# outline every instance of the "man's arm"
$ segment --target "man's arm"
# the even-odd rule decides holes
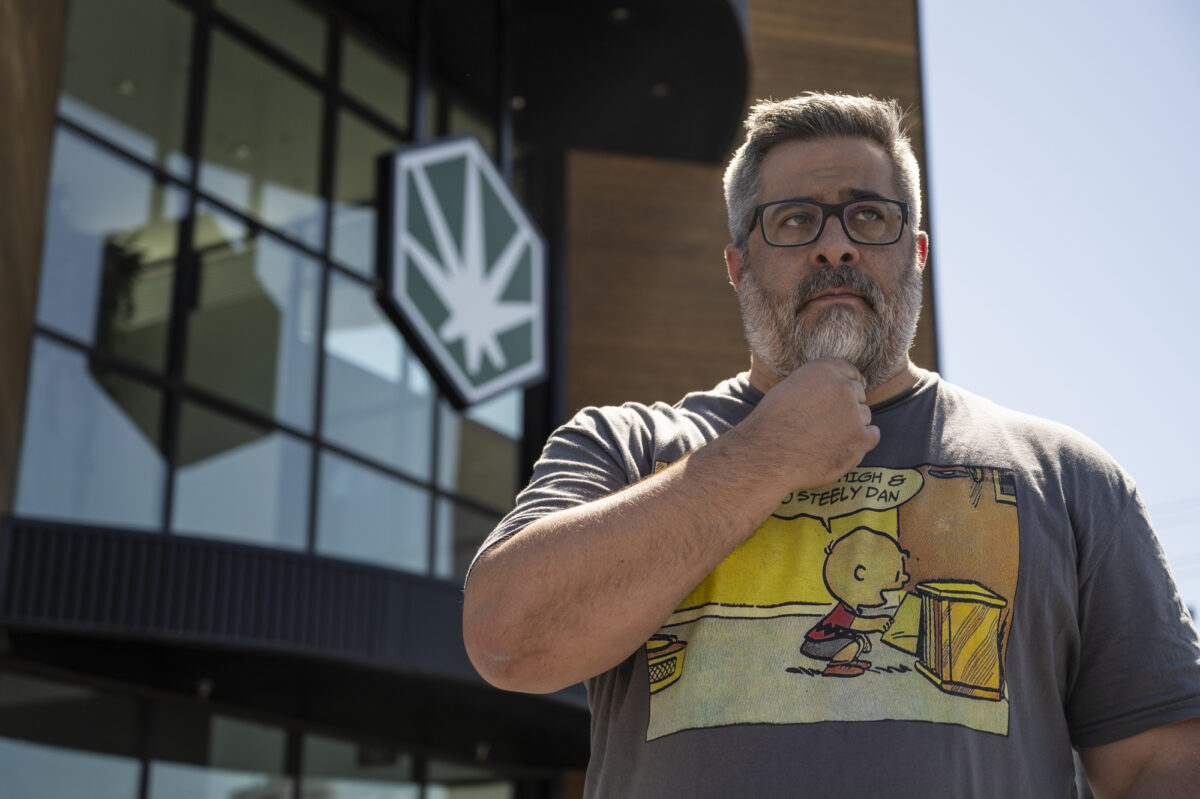
[[[645,643],[683,599],[713,568],[757,529],[788,491],[830,484],[851,469],[878,443],[879,430],[871,425],[862,376],[845,361],[813,361],[776,385],[741,424],[676,464],[609,497],[543,517],[482,554],[472,567],[464,598],[464,638],[468,654],[481,676],[500,688],[537,693],[558,690],[614,667]]]
[[[1096,799],[1186,799],[1200,795],[1200,719],[1192,719],[1161,726],[1107,745],[1079,750],[1079,755]]]

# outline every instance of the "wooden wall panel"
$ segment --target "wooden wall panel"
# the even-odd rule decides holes
[[[0,512],[10,511],[19,446],[38,279],[47,184],[65,26],[65,0],[0,0],[0,116],[6,128],[0,139],[0,376]]]
[[[576,151],[568,157],[567,268],[567,414],[585,405],[658,400],[673,402],[688,391],[706,388],[748,366],[749,361],[734,295],[727,279],[721,254],[728,238],[721,188],[722,166]],[[791,97],[808,89],[893,96],[915,110],[910,122],[919,159],[924,160],[919,110],[920,84],[915,0],[866,0],[843,4],[802,0],[750,0],[751,99]],[[936,368],[936,349],[927,269],[926,300],[913,358],[924,367]]]
[[[727,240],[719,167],[676,161],[575,152],[568,158],[569,302],[568,366],[568,413],[584,405],[676,399],[688,391],[708,387],[749,365],[734,294],[723,263],[723,248]]]

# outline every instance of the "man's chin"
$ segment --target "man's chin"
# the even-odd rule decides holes
[[[802,326],[799,339],[804,342],[804,360],[814,360],[818,358],[839,358],[850,362],[860,368],[857,361],[865,360],[869,349],[868,334],[863,325],[856,320],[844,319],[825,320],[814,326]]]

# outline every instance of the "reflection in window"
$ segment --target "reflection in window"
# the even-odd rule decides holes
[[[438,470],[439,487],[460,493],[501,510],[510,508],[517,490],[523,403],[523,391],[511,390],[485,403],[475,406],[460,415],[444,402],[440,406]]]
[[[354,281],[334,274],[330,278],[329,309],[324,345],[324,434],[329,440],[419,478],[430,478],[434,389],[428,374],[404,341],[394,324],[382,314],[370,290]]]
[[[337,145],[336,173],[332,239],[333,258],[366,276],[373,277],[375,272],[376,204],[376,170],[378,157],[397,147],[400,143],[364,122],[352,113],[344,112],[340,117]]]
[[[512,781],[503,779],[493,771],[478,767],[432,759],[429,763],[425,795],[426,799],[512,799],[515,795],[515,789]]]
[[[285,763],[286,735],[284,729],[217,715],[207,716],[190,707],[159,705],[156,710],[153,744],[154,751],[149,774],[148,799],[291,799],[291,780],[286,776]]]
[[[137,707],[133,701],[79,687],[0,671],[0,794],[7,799],[41,799],[45,797],[87,797],[91,799],[136,799],[141,764],[137,758]]]
[[[434,575],[461,583],[473,558],[483,541],[500,520],[500,514],[486,514],[447,499],[439,499],[437,505],[434,563]]]
[[[388,475],[331,453],[323,453],[321,460],[321,482],[316,550],[320,554],[374,563],[378,565],[421,573],[428,573],[429,496],[427,492]]]
[[[320,797],[324,799],[421,799],[420,785],[414,781],[413,759],[408,755],[386,747],[373,746],[308,734],[304,739],[303,758],[304,769],[300,794],[304,797]]]
[[[455,135],[469,134],[478,139],[484,150],[495,158],[496,152],[495,129],[490,119],[483,115],[476,112],[464,104],[456,101],[450,101],[448,116],[448,135]]]
[[[409,126],[410,83],[408,66],[382,54],[353,33],[347,33],[344,40],[342,73],[345,92],[365,104],[403,130],[407,130]]]
[[[204,204],[197,206],[196,245],[199,273],[195,304],[189,319],[186,373],[189,381],[303,429],[312,428],[316,359],[316,330],[320,285],[320,263],[266,234],[256,236],[240,222]]]
[[[178,468],[176,472],[172,528],[177,532],[235,539],[255,544],[297,549],[305,547],[310,461],[308,445],[288,435],[238,421],[198,405],[185,403],[182,408]]]
[[[181,178],[188,178],[191,160],[184,156],[184,126],[191,44],[191,14],[177,3],[136,0],[105,0],[101,2],[72,2],[70,7],[59,108],[60,114],[149,162],[159,165]]]
[[[151,174],[97,148],[78,135],[61,128],[56,135],[47,211],[37,322],[81,341],[121,355],[156,370],[164,369],[168,325],[175,270],[178,223],[186,208],[183,193],[155,182]]]
[[[320,15],[293,0],[217,0],[216,7],[248,28],[267,41],[298,60],[316,73],[324,72],[325,26]]]
[[[318,194],[321,98],[316,91],[222,33],[214,31],[200,175],[201,188],[233,206],[317,249],[323,242],[323,201]]]
[[[39,336],[34,343],[15,510],[19,515],[139,527],[159,527],[166,463],[160,449],[161,395],[155,388],[92,364],[85,355]]]

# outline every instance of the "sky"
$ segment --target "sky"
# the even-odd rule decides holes
[[[1200,146],[1200,4],[1192,0],[1006,0],[920,0],[928,186],[941,373],[947,379],[1009,407],[1066,423],[1099,443],[1131,473],[1150,511],[1184,599],[1200,612],[1200,431],[1195,412],[1200,403]]]

